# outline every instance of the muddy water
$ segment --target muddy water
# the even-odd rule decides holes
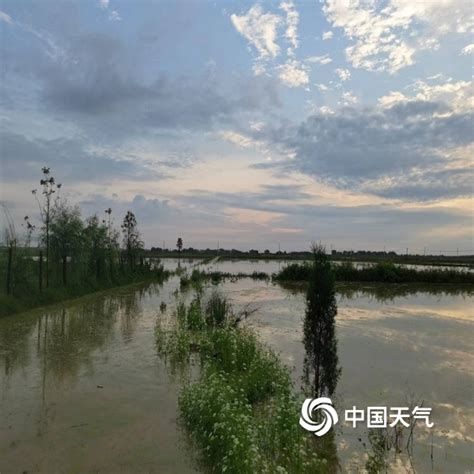
[[[154,342],[154,329],[161,301],[173,304],[177,280],[171,280],[162,287],[156,285],[125,288],[97,296],[83,298],[72,303],[7,318],[0,319],[0,470],[1,474],[29,472],[60,473],[103,473],[140,472],[181,473],[194,472],[189,459],[184,455],[183,438],[176,424],[177,388],[163,364],[157,357]]]
[[[422,424],[415,429],[414,451],[411,461],[417,472],[462,473],[474,470],[473,450],[474,432],[474,375],[472,354],[474,330],[472,317],[474,298],[464,293],[455,294],[416,292],[390,298],[386,291],[377,293],[376,288],[366,288],[364,292],[339,286],[338,300],[337,333],[339,344],[339,359],[343,370],[334,399],[340,413],[354,406],[364,409],[369,406],[403,407],[421,401],[433,410],[431,418],[435,425],[431,430],[424,429]],[[232,300],[237,309],[247,307],[257,310],[247,322],[260,334],[261,338],[280,354],[281,359],[291,368],[296,386],[300,386],[304,353],[302,327],[305,305],[302,291],[289,291],[275,285],[241,279],[238,283],[225,283],[221,288]],[[337,427],[338,455],[344,472],[358,472],[364,466],[368,449],[367,428],[362,424],[355,429],[343,423]],[[412,472],[409,457],[403,454],[391,465],[394,472]]]
[[[109,473],[132,472],[192,473],[195,465],[184,437],[177,424],[177,384],[156,354],[153,332],[162,300],[171,308],[175,305],[174,291],[179,285],[178,278],[172,278],[161,287],[157,285],[130,287],[80,299],[74,302],[0,319],[0,472],[104,472]],[[412,400],[424,400],[424,405],[433,408],[434,430],[417,430],[413,462],[418,472],[468,472],[473,469],[472,453],[474,408],[473,404],[472,319],[473,297],[464,293],[414,292],[398,287],[394,293],[383,288],[362,290],[358,286],[339,288],[337,328],[340,361],[343,371],[337,390],[336,403],[341,408],[375,405],[403,406]],[[260,281],[241,280],[219,284],[219,289],[230,297],[236,309],[244,307],[257,309],[247,322],[258,331],[262,339],[279,352],[284,363],[291,367],[295,383],[299,386],[303,356],[301,323],[304,313],[304,294],[295,290],[289,290]],[[337,430],[338,454],[344,471],[357,473],[364,463],[366,430],[340,425]],[[279,262],[258,265],[247,261],[226,263],[220,270],[238,272],[277,271]],[[168,260],[166,268],[173,269],[178,262]],[[198,262],[182,261],[181,265],[190,267]]]

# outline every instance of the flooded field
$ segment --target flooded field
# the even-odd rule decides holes
[[[177,422],[177,384],[155,351],[154,330],[162,302],[166,303],[168,313],[174,309],[179,278],[173,277],[162,286],[146,285],[123,288],[84,298],[65,304],[0,319],[0,472],[141,472],[178,473],[195,472],[196,465],[184,435]],[[336,406],[340,409],[377,405],[402,406],[423,400],[424,406],[433,408],[431,419],[436,425],[430,430],[416,429],[412,460],[402,456],[395,470],[405,473],[411,461],[417,472],[471,472],[474,468],[472,450],[474,423],[472,351],[473,329],[472,317],[473,295],[461,292],[407,291],[399,287],[390,292],[387,288],[345,285],[338,288],[337,334],[342,375],[336,391]],[[243,308],[255,310],[246,321],[292,370],[295,385],[299,390],[304,356],[302,325],[305,308],[304,293],[297,289],[287,289],[262,281],[243,279],[236,282],[222,282],[217,288],[228,297],[237,311]],[[346,472],[360,472],[365,462],[367,427],[353,428],[341,423],[335,432],[341,469]],[[284,262],[231,261],[206,264],[219,271],[249,273],[253,271],[276,272]],[[166,269],[175,269],[177,261],[164,261]],[[187,261],[180,264],[190,267],[201,262]]]

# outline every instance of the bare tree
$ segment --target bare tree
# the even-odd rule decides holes
[[[39,181],[42,188],[42,201],[38,197],[37,189],[32,190],[32,194],[34,195],[39,207],[40,213],[44,228],[45,234],[46,258],[46,287],[49,287],[49,277],[50,231],[50,227],[59,197],[59,191],[61,187],[60,183],[56,184],[55,179],[51,174],[49,167],[42,167],[43,178]]]

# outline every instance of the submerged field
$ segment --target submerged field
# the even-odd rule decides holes
[[[176,275],[162,285],[148,284],[114,290],[51,307],[0,319],[0,472],[22,471],[35,472],[194,472],[202,468],[194,444],[192,450],[178,408],[181,378],[157,351],[155,336],[157,321],[173,318],[178,299],[188,303],[195,297],[195,287],[190,285],[180,291],[180,278]],[[415,431],[415,447],[412,461],[417,472],[464,472],[473,469],[472,440],[474,409],[472,402],[473,373],[470,362],[473,295],[471,291],[440,287],[410,287],[394,284],[390,290],[373,284],[338,285],[337,334],[342,375],[336,391],[336,403],[341,407],[378,405],[403,406],[411,400],[422,400],[433,409],[434,428],[429,432],[422,430]],[[250,314],[243,325],[255,331],[262,342],[273,349],[290,372],[296,392],[300,389],[304,352],[302,341],[302,321],[304,314],[304,294],[298,286],[286,288],[268,281],[245,278],[236,281],[224,280],[215,285],[204,282],[204,294],[216,288],[229,299],[235,311],[245,310]],[[370,449],[366,428],[354,429],[340,423],[335,432],[335,444],[340,465],[344,471],[354,472],[363,467]],[[230,273],[277,272],[284,264],[278,261],[264,262],[209,262],[203,269]],[[174,270],[178,261],[163,261],[165,269]],[[181,265],[189,268],[200,262],[182,261]],[[401,455],[397,462],[409,465],[408,457]]]

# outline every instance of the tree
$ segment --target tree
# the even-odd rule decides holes
[[[323,246],[319,245],[313,245],[313,264],[306,299],[306,311],[304,325],[304,344],[305,348],[304,373],[304,379],[308,387],[312,389],[313,395],[317,397],[326,395],[330,396],[334,393],[341,371],[338,366],[337,343],[335,332],[335,317],[337,313],[337,307],[335,295],[335,278]]]
[[[140,238],[140,234],[137,227],[137,223],[135,215],[130,211],[128,211],[124,218],[123,222],[121,226],[123,235],[123,242],[126,252],[127,260],[130,267],[134,266],[137,251],[143,248],[143,243]]]
[[[38,198],[36,189],[32,190],[32,192],[39,206],[40,214],[43,224],[43,228],[44,234],[43,239],[46,249],[46,287],[49,287],[49,265],[50,235],[50,225],[58,203],[58,193],[61,187],[60,183],[56,184],[55,179],[51,174],[49,167],[42,167],[43,178],[39,181],[42,188],[42,203]]]
[[[62,261],[62,276],[63,284],[66,284],[66,269],[68,256],[71,262],[79,263],[83,255],[84,245],[84,228],[80,213],[79,207],[70,207],[64,203],[60,203],[57,207],[49,225],[50,227],[50,256],[56,261]],[[79,271],[79,265],[75,265],[77,271]]]
[[[181,251],[183,247],[183,241],[181,237],[180,236],[177,240],[177,242],[176,247],[177,247],[179,252],[181,252]]]
[[[88,272],[91,274],[96,273],[96,278],[99,279],[101,272],[101,267],[106,255],[110,248],[110,241],[108,228],[104,221],[100,222],[98,217],[96,215],[89,217],[86,221],[86,225],[84,229],[85,243],[87,248]]]

